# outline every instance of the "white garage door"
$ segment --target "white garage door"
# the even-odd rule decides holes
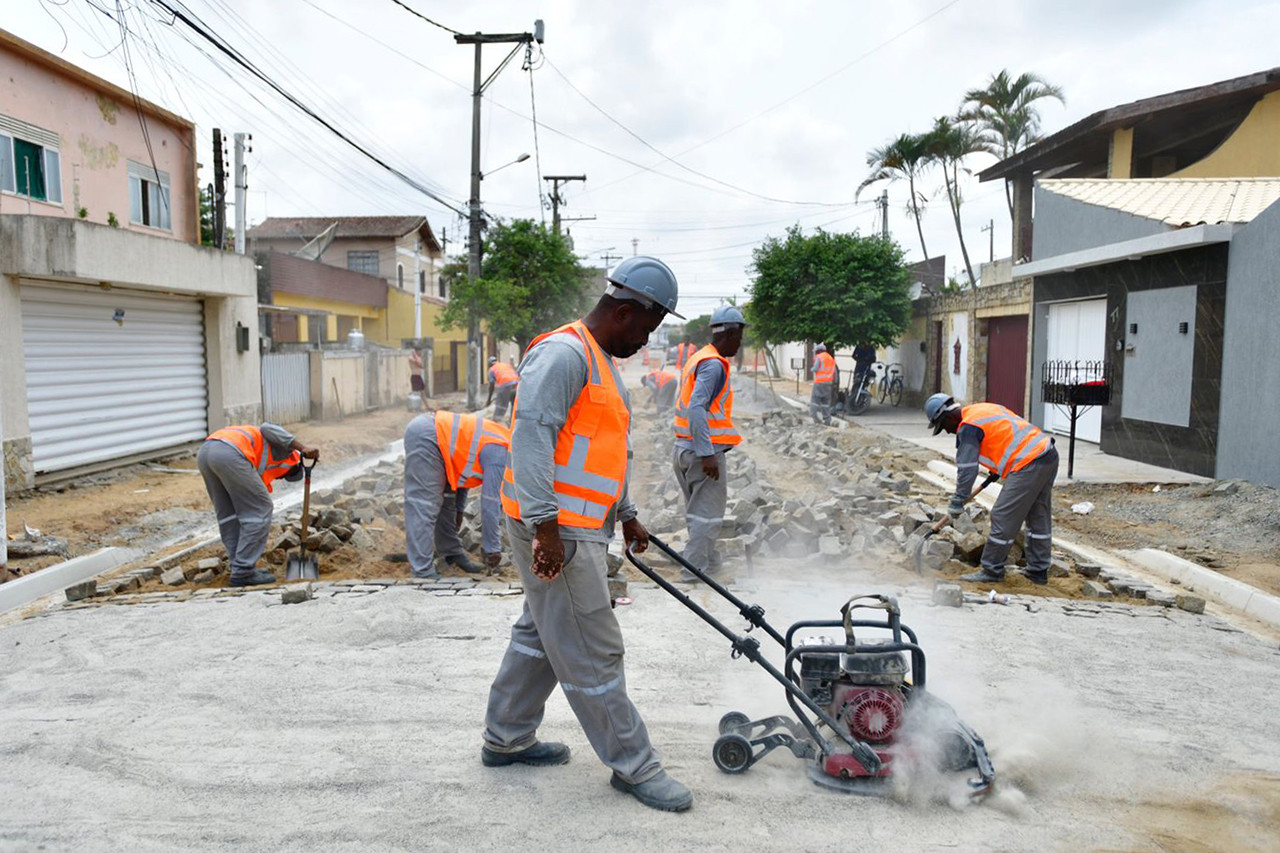
[[[34,466],[37,473],[55,471],[165,448],[202,439],[207,435],[207,395],[202,303],[197,299],[157,295],[137,291],[23,283],[20,290],[26,380]]]
[[[1106,299],[1050,304],[1047,341],[1047,361],[1105,361]],[[1077,438],[1093,442],[1100,442],[1101,408],[1095,407],[1080,411],[1076,429]],[[1062,406],[1046,405],[1046,426],[1053,431],[1068,435],[1070,429],[1069,409]]]

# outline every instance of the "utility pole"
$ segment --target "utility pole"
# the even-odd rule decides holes
[[[247,213],[246,207],[247,189],[247,174],[244,162],[247,140],[251,140],[251,134],[241,133],[234,133],[234,181],[236,214],[235,253],[245,255],[246,247]]]
[[[639,242],[638,238],[632,238],[631,242],[633,249],[633,256],[636,256],[638,253],[638,242]]]
[[[485,90],[522,46],[529,46],[535,41],[541,44],[544,40],[544,24],[540,19],[535,21],[534,33],[496,34],[484,34],[477,31],[474,35],[456,34],[455,39],[456,44],[474,44],[474,77],[472,101],[471,179],[470,183],[469,218],[468,275],[474,281],[480,274],[482,215],[480,200],[480,140],[482,96]],[[467,349],[469,360],[467,375],[467,405],[469,412],[478,408],[480,361],[478,319],[472,315],[468,323]],[[482,45],[486,44],[511,43],[516,45],[487,78],[482,77]]]
[[[561,218],[559,212],[560,205],[568,203],[560,194],[560,184],[575,181],[586,181],[586,175],[549,175],[543,177],[543,181],[551,181],[553,186],[550,196],[550,200],[553,211],[553,234],[560,235]],[[575,221],[591,219],[595,219],[595,216],[571,218],[567,221]]]
[[[987,225],[979,229],[980,231],[989,232],[989,262],[994,262],[994,222],[992,218]]]
[[[225,209],[225,165],[223,157],[223,137],[220,129],[216,128],[213,131],[214,164],[214,183],[211,201],[212,207],[214,245],[220,250],[225,249],[225,228],[226,224]]]
[[[606,271],[612,266],[612,261],[619,261],[623,259],[622,256],[615,256],[605,252],[601,257],[601,261]]]
[[[889,213],[889,203],[887,189],[882,192],[881,196],[877,201],[877,205],[881,212],[881,237],[887,240],[890,237],[888,219]]]

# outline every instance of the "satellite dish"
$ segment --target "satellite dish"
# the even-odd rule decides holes
[[[294,256],[316,261],[320,261],[324,251],[332,244],[339,223],[335,222],[310,241],[300,248],[290,253]]]

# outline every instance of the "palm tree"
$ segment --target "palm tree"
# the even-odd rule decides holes
[[[903,134],[887,144],[869,151],[866,161],[873,171],[857,188],[855,199],[870,184],[884,180],[894,181],[905,178],[908,182],[910,198],[908,204],[908,210],[914,217],[921,246],[923,260],[929,258],[921,226],[922,209],[926,197],[916,189],[916,181],[929,163],[928,134]]]
[[[983,133],[994,154],[1007,159],[1040,139],[1040,119],[1035,102],[1051,97],[1065,104],[1065,99],[1061,88],[1032,73],[1024,73],[1013,79],[1006,68],[992,76],[985,88],[971,90],[966,93],[958,118],[975,124]],[[1006,181],[1006,197],[1011,217],[1013,212],[1011,190]]]
[[[934,128],[926,137],[927,162],[937,165],[943,173],[946,194],[956,229],[970,285],[976,288],[976,282],[963,234],[960,211],[962,203],[959,175],[964,159],[975,153],[991,151],[987,138],[973,123],[943,117],[935,120]]]

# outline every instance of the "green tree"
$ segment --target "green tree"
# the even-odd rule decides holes
[[[711,338],[710,325],[710,314],[689,319],[685,324],[682,333],[682,341],[691,343],[700,348],[710,343]]]
[[[757,339],[775,344],[790,341],[823,341],[846,348],[863,342],[882,347],[892,345],[907,327],[910,317],[909,279],[900,247],[892,240],[848,234],[829,233],[820,229],[807,237],[798,226],[792,226],[782,239],[771,237],[753,251],[751,297],[746,310],[749,327]]]
[[[867,163],[873,171],[857,188],[855,199],[870,184],[885,180],[892,181],[906,178],[908,183],[909,197],[907,210],[914,217],[922,252],[922,260],[929,258],[923,235],[921,221],[926,196],[916,188],[916,182],[929,164],[929,136],[925,134],[903,134],[886,145],[874,149],[867,154]]]
[[[943,174],[945,191],[958,238],[971,288],[977,286],[963,233],[961,210],[963,200],[959,180],[959,173],[970,171],[963,167],[964,160],[972,154],[990,151],[989,145],[981,132],[971,123],[943,117],[935,120],[934,128],[927,136],[927,150],[930,161],[939,167]]]
[[[1047,99],[1054,99],[1065,104],[1065,98],[1061,88],[1032,73],[1024,73],[1013,79],[1006,68],[992,76],[985,88],[969,90],[965,95],[961,109],[960,118],[974,123],[983,133],[992,151],[1004,160],[1039,140],[1040,119],[1036,102]],[[1006,182],[1006,198],[1011,218],[1013,212],[1011,190]]]
[[[480,278],[471,281],[461,260],[449,265],[442,271],[450,287],[451,299],[440,319],[444,328],[465,328],[473,321],[484,321],[491,335],[502,340],[515,340],[523,350],[536,335],[555,328],[583,313],[594,295],[590,271],[580,266],[567,240],[540,223],[528,220],[492,224],[486,237]]]
[[[211,189],[207,187],[200,190],[199,194],[200,246],[214,246],[214,221]]]

